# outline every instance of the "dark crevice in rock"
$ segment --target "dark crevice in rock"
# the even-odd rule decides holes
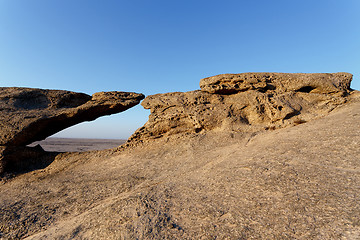
[[[309,86],[305,86],[303,87],[299,88],[301,89],[296,90],[296,92],[300,92],[309,93],[313,90],[315,89],[315,87]]]
[[[294,110],[294,111],[287,114],[285,116],[283,119],[286,120],[291,118],[300,114],[300,111]]]
[[[197,127],[199,128],[195,128],[195,132],[198,133],[202,131],[204,129],[201,127]]]

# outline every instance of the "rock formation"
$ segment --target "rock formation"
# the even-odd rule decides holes
[[[84,121],[90,121],[102,116],[121,112],[138,104],[145,97],[141,94],[124,92],[102,92],[96,93],[91,96],[86,94],[67,91],[55,90],[49,90],[26,88],[13,88],[0,88],[0,173],[9,168],[25,164],[35,158],[38,158],[43,155],[42,147],[31,148],[25,146],[33,142],[42,140],[64,129]]]
[[[151,110],[149,121],[132,136],[128,143],[134,146],[113,150],[84,152],[80,153],[59,153],[48,167],[17,175],[5,174],[0,177],[0,239],[253,239],[359,239],[360,234],[359,209],[360,175],[359,147],[360,135],[360,92],[350,90],[351,73],[319,74],[244,73],[220,75],[201,80],[201,90],[184,93],[171,93],[148,96],[141,105]],[[69,97],[71,101],[50,98],[48,91],[42,99],[23,101],[6,94],[2,97],[2,112],[19,120],[14,122],[10,117],[1,123],[11,129],[2,134],[3,142],[23,147],[21,159],[38,159],[42,157],[41,150],[36,151],[23,146],[29,142],[21,130],[28,130],[30,112],[36,116],[41,113],[53,112],[56,119],[65,119],[67,115],[93,117],[94,112],[82,111],[90,105],[97,109],[104,104],[88,96]],[[38,126],[38,131],[29,131],[32,140],[37,140],[36,133],[47,132]],[[133,95],[132,101],[139,101],[142,95]],[[20,89],[3,89],[9,92],[21,92]],[[51,121],[45,121],[49,128],[55,128]],[[73,94],[64,91],[62,97]],[[104,102],[114,102],[107,97]]]
[[[146,144],[116,152],[109,151],[59,154],[47,168],[20,175],[0,182],[0,239],[180,239],[359,239],[360,233],[359,214],[360,170],[359,151],[360,131],[360,93],[355,103],[353,93],[348,96],[349,102],[331,112],[328,116],[295,126],[274,131],[263,131],[250,138],[245,138],[241,134],[223,135],[219,132],[210,131],[205,134],[189,135],[178,138],[161,138]]]
[[[312,74],[272,73],[243,73],[239,74],[223,74],[203,79],[200,82],[201,91],[179,92],[153,95],[146,97],[142,104],[145,109],[151,109],[151,114],[147,123],[133,134],[127,144],[133,144],[180,133],[189,134],[212,130],[242,132],[254,132],[262,130],[273,129],[299,124],[323,116],[347,101],[346,97],[349,93],[352,74],[346,73],[316,73]]]
[[[210,93],[229,94],[251,90],[257,90],[263,92],[270,90],[276,90],[277,93],[290,92],[290,91],[301,92],[322,93],[322,94],[339,92],[340,91],[348,91],[349,89],[352,78],[352,74],[348,73],[306,73],[308,74],[300,73],[257,73],[226,74],[222,74],[207,78],[201,79],[200,86],[202,90]]]

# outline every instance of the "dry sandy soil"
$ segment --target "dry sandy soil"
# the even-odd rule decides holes
[[[43,141],[35,142],[28,146],[36,146],[38,143],[45,151],[56,152],[80,152],[96,150],[101,150],[115,148],[123,144],[127,140],[113,139],[95,139],[73,138],[48,138]]]
[[[58,154],[52,164],[45,168],[15,176],[4,176],[0,185],[0,238],[5,239],[360,239],[360,152],[359,148],[360,134],[360,104],[358,100],[335,110],[326,117],[291,127],[248,134],[214,131],[203,134],[190,134],[186,136],[155,140],[151,143],[131,148],[113,150]]]

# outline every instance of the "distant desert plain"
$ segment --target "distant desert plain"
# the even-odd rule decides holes
[[[38,141],[28,145],[32,147],[39,144],[45,151],[54,152],[80,152],[97,150],[101,150],[110,149],[118,147],[126,142],[126,140],[114,139],[98,139],[76,138],[61,138],[51,137],[42,141]]]

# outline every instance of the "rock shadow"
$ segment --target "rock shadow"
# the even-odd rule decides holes
[[[44,151],[40,145],[33,147],[7,147],[1,154],[8,160],[2,165],[4,172],[17,175],[18,174],[26,173],[32,171],[45,168],[51,164],[55,160],[56,156],[63,152],[50,152]],[[5,173],[1,174],[4,175]]]

